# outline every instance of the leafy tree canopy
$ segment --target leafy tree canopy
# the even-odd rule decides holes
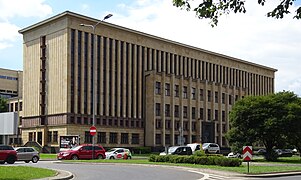
[[[291,92],[284,92],[286,91],[264,96],[250,96],[238,101],[233,107],[230,113],[230,129],[227,134],[227,138],[231,146],[236,150],[241,150],[243,145],[255,145],[257,142],[265,145],[267,152],[266,159],[273,160],[276,158],[273,153],[273,148],[284,148],[289,143],[296,147],[300,147],[297,143],[301,141],[301,133],[299,128],[301,127],[301,100],[298,96]],[[294,136],[294,139],[290,138]],[[301,149],[301,143],[300,144]]]
[[[4,98],[0,97],[0,112],[7,112],[8,111],[7,106],[7,102]]]
[[[204,19],[209,19],[213,22],[211,22],[212,27],[216,26],[218,22],[218,18],[224,14],[230,14],[231,12],[238,13],[245,13],[246,11],[245,4],[245,0],[203,0],[199,2],[201,2],[198,6],[194,7],[191,7],[191,3],[189,3],[193,0],[173,0],[173,5],[180,8],[185,9],[188,11],[192,10],[196,12],[197,17],[201,19],[206,18]],[[294,3],[297,0],[280,0],[279,4],[270,12],[267,12],[267,16],[279,19],[281,19],[287,14],[291,13],[290,8]],[[301,7],[297,7],[299,8],[294,12],[294,18],[299,19],[301,19]],[[266,0],[257,0],[258,4],[264,6],[266,2]]]

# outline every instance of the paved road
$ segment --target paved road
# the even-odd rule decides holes
[[[60,169],[70,171],[75,175],[74,179],[83,180],[93,180],[97,179],[116,180],[124,179],[139,180],[143,179],[144,180],[152,180],[156,179],[165,180],[198,180],[203,178],[205,176],[201,173],[196,171],[187,171],[186,169],[174,167],[168,167],[152,166],[140,165],[118,164],[95,163],[93,164],[83,163],[79,164],[71,163],[70,164],[50,162],[51,161],[41,161],[36,164],[31,163],[27,164],[22,162],[16,162],[15,165],[21,165],[39,167],[45,168]]]

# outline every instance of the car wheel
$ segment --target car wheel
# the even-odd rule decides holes
[[[110,159],[115,159],[114,156],[111,156]]]
[[[5,164],[5,161],[1,161],[0,164]]]
[[[206,149],[205,152],[207,155],[209,153],[208,149]]]
[[[34,163],[37,163],[39,160],[40,159],[36,156],[35,155],[32,159],[33,164]]]
[[[219,154],[220,152],[221,151],[216,151],[216,154]]]
[[[73,160],[78,160],[79,159],[77,155],[74,155],[70,158]]]
[[[105,158],[101,155],[99,155],[98,154],[97,159],[103,159]]]
[[[11,156],[9,156],[6,161],[8,164],[14,164],[16,159],[15,157]]]
[[[31,161],[27,160],[26,159],[25,163],[29,163]]]

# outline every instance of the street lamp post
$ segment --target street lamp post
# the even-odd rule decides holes
[[[96,95],[95,78],[96,77],[95,73],[96,59],[94,54],[93,56],[93,60],[92,58],[93,64],[92,71],[93,69],[92,78],[93,82],[92,86],[93,102],[93,112],[92,126],[95,126],[96,107]],[[97,43],[95,36],[95,32],[96,26],[102,22],[103,21],[113,16],[112,14],[108,14],[102,19],[104,20],[99,20],[95,25],[87,24],[80,24],[80,26],[90,27],[92,28],[93,42],[93,53],[97,52],[96,51],[96,41]],[[94,140],[94,136],[92,136],[92,159],[94,159],[94,147],[95,143]]]

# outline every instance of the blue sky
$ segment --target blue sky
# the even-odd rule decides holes
[[[301,75],[300,71],[301,67],[301,20],[293,20],[291,14],[282,20],[277,20],[265,17],[265,13],[272,9],[279,1],[268,1],[264,7],[257,5],[257,1],[249,0],[246,1],[247,14],[232,14],[222,17],[217,27],[213,28],[209,25],[209,21],[196,19],[194,12],[187,12],[176,8],[172,6],[172,0],[111,0],[107,1],[81,0],[0,0],[0,67],[8,69],[22,70],[23,66],[22,49],[22,36],[18,34],[18,30],[65,11],[68,10],[88,16],[101,19],[108,13],[115,14],[108,22],[147,33],[204,49],[220,53],[277,69],[275,82],[276,86],[276,91],[288,90],[293,91],[301,97]],[[296,5],[301,5],[301,0],[297,0],[292,10],[296,9]]]

